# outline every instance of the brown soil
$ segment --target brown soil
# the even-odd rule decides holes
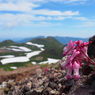
[[[0,49],[0,53],[12,52],[10,50],[4,49]]]
[[[40,60],[39,61],[44,59],[42,58],[44,57],[36,57],[36,60]]]
[[[30,65],[26,67],[19,67],[19,68],[17,68],[16,70],[13,71],[5,71],[3,69],[0,69],[0,85],[3,81],[14,80],[16,82],[23,79],[33,74],[32,73],[35,71],[35,69],[37,69],[40,68],[43,69],[46,68],[46,67],[43,67],[39,65]],[[50,66],[50,65],[49,66]],[[47,67],[48,67],[48,66]]]
[[[0,85],[3,81],[14,80],[16,82],[25,78],[31,75],[34,72],[34,70],[40,68],[43,69],[46,68],[46,66],[45,67],[43,67],[39,65],[30,65],[26,67],[20,67],[13,71],[5,71],[6,70],[0,69]],[[5,53],[5,52],[13,52],[9,50],[6,50],[6,49],[0,49],[0,53]],[[42,60],[43,59],[43,57],[38,57],[37,60]],[[50,66],[50,65],[49,65]],[[47,66],[48,67],[48,66]]]

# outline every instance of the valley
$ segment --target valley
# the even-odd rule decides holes
[[[9,70],[11,71],[18,68],[19,67],[23,67],[29,65],[38,64],[42,65],[42,66],[46,64],[50,64],[58,62],[60,58],[61,59],[62,58],[62,54],[64,45],[63,45],[56,40],[56,39],[52,37],[49,37],[45,38],[36,38],[29,41],[25,43],[16,43],[10,40],[7,40],[0,43],[0,68],[3,68],[5,70]]]

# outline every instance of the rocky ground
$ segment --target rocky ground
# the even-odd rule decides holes
[[[44,68],[39,67],[39,66],[34,68],[34,70],[31,66],[30,68],[32,68],[32,71],[29,72],[33,72],[27,76],[27,74],[25,73],[27,77],[26,78],[24,77],[20,80],[13,83],[8,83],[5,87],[3,87],[5,88],[0,90],[0,95],[95,95],[95,78],[94,69],[92,69],[89,67],[85,66],[82,68],[80,68],[80,74],[81,76],[79,80],[77,81],[76,81],[72,78],[71,80],[67,81],[65,76],[66,74],[66,68],[65,70],[61,70],[60,67],[59,63],[55,64],[57,65],[47,67],[48,69],[48,70]],[[18,75],[21,76],[23,75]]]
[[[6,71],[2,69],[0,69],[0,85],[3,81],[14,80],[16,82],[31,75],[34,70],[38,68],[42,68],[41,67],[40,65],[33,65],[35,66],[31,65],[26,67],[21,67],[13,71]]]

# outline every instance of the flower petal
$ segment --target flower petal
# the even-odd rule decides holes
[[[72,76],[76,79],[74,80],[78,80],[80,76],[79,73],[80,64],[78,64],[75,60],[73,64],[74,76]]]
[[[66,66],[69,65],[71,56],[68,56],[66,61],[63,65],[61,62],[62,68],[62,70],[65,69]]]
[[[87,46],[85,46],[81,49],[84,54],[82,54],[83,60],[86,60],[89,59],[86,56],[88,56],[88,54],[87,54]],[[84,54],[86,54],[84,55]],[[85,55],[87,55],[85,56]]]
[[[72,55],[70,61],[71,61],[77,56],[80,54],[80,51],[77,51],[75,48],[72,52]]]
[[[67,65],[67,75],[66,76],[67,80],[70,80],[72,77],[72,73],[73,67],[71,61],[69,65]]]
[[[64,47],[63,51],[64,49],[63,56],[63,57],[69,54],[71,54],[71,52],[74,47],[74,42],[71,40],[66,47]]]

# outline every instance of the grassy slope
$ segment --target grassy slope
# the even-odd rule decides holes
[[[35,46],[28,45],[25,43],[16,43],[11,40],[6,40],[0,43],[0,47],[2,47],[6,46],[7,47],[12,45],[19,46],[24,46],[33,50],[39,50],[39,48]]]
[[[6,46],[15,45],[16,43],[11,40],[6,40],[0,43],[0,47]]]
[[[8,48],[10,46],[23,46],[28,48],[32,50],[32,51],[41,50],[36,46],[27,45],[26,43],[16,43],[11,40],[7,40],[5,41],[4,41],[0,43],[0,47],[7,47]],[[31,64],[30,60],[29,62],[24,62],[18,63],[20,62],[16,63],[11,63],[3,65],[2,64],[0,61],[0,68],[3,68],[5,70],[13,70],[9,68],[12,66],[20,67],[25,66],[28,64]],[[21,52],[13,51],[10,50],[10,52],[6,52],[0,53],[0,56],[9,55],[13,55],[18,57],[21,56],[25,56],[26,55],[25,52]],[[4,58],[0,58],[0,60],[2,59]]]
[[[32,51],[41,50],[36,46],[27,45],[26,43],[16,43],[11,40],[7,40],[5,41],[4,41],[0,43],[0,47],[4,47],[11,48],[8,46],[21,46],[26,47],[32,50]],[[14,51],[10,50],[10,52],[6,52],[0,53],[0,56],[6,55],[10,55],[21,56],[25,56],[24,52],[25,54],[25,52]]]
[[[54,49],[58,48],[62,48],[64,46],[54,38],[52,37],[49,37],[45,38],[36,38],[32,40],[29,41],[35,43],[45,45],[44,48],[46,49],[50,49],[54,48]]]
[[[64,45],[63,45],[56,40],[56,39],[52,37],[47,37],[49,38],[38,38],[31,40],[31,42],[39,44],[41,44],[46,45],[44,47],[45,51],[44,51],[38,55],[34,57],[31,58],[31,62],[32,60],[36,60],[34,59],[39,56],[44,57],[43,61],[47,59],[48,58],[52,58],[61,59],[62,57],[63,49]]]

